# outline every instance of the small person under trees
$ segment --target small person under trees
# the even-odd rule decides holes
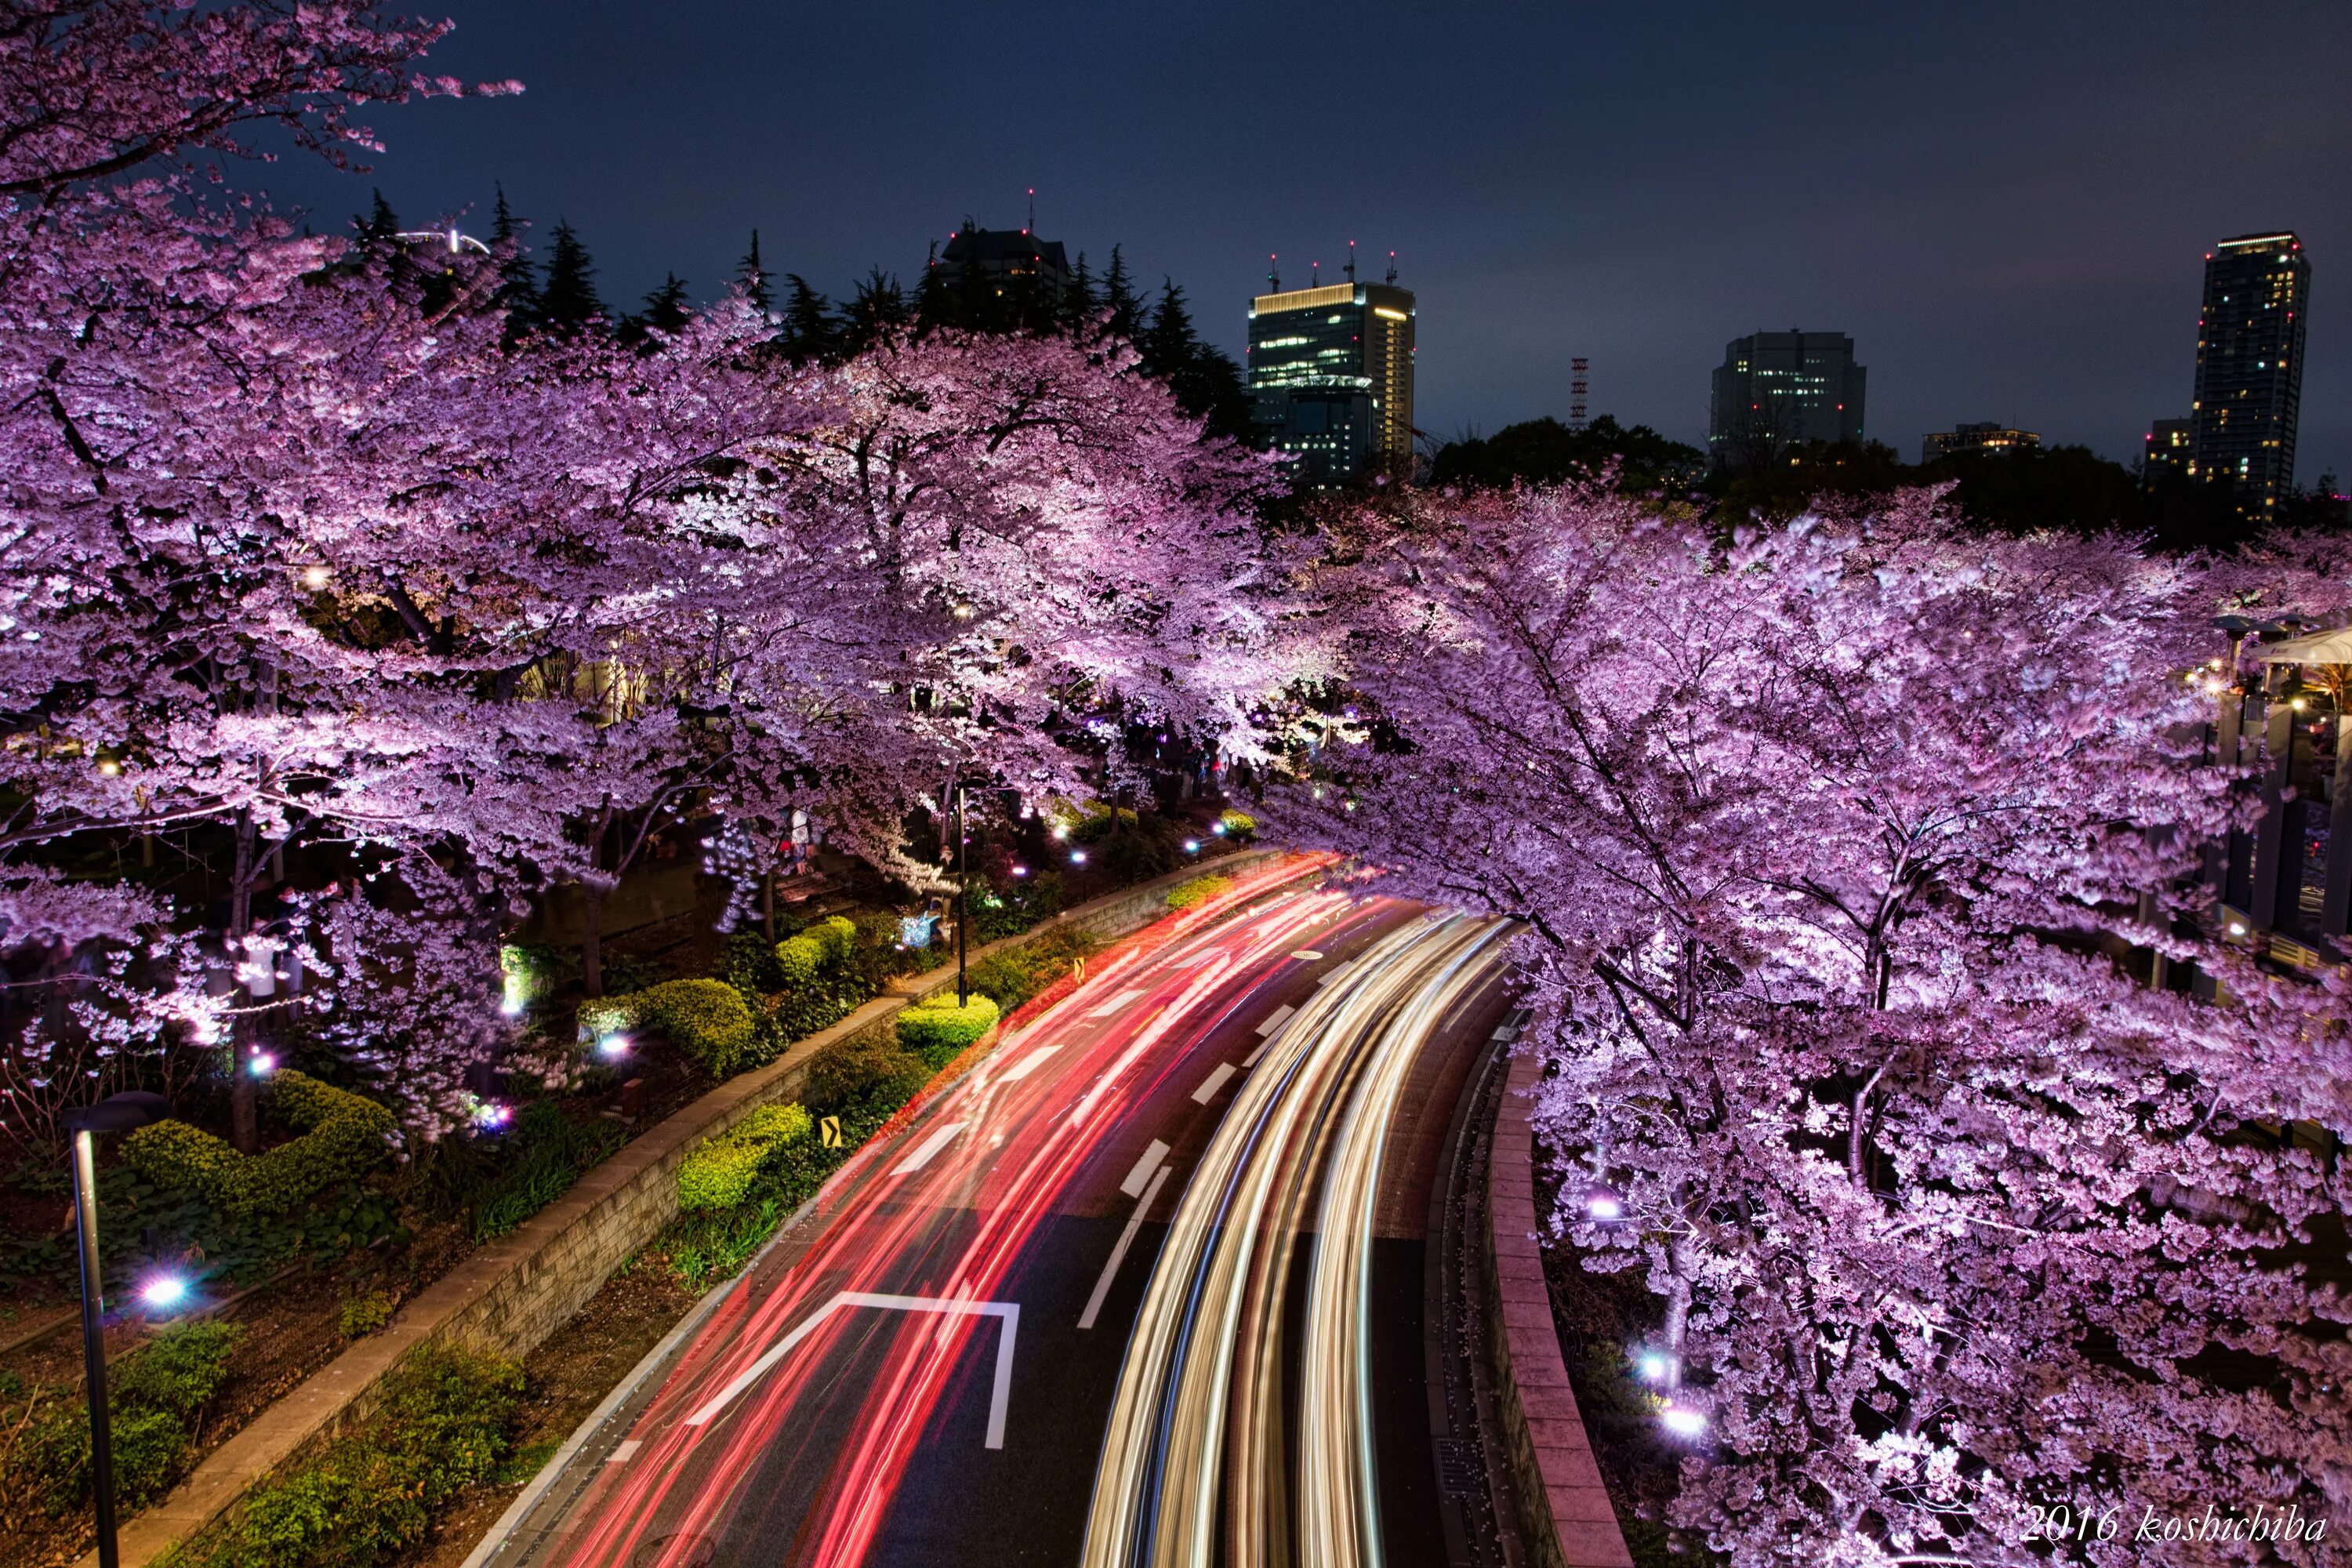
[[[1409,891],[1517,917],[1543,1055],[1542,1123],[1566,1163],[1557,1228],[1591,1269],[1638,1268],[1661,1301],[1662,1415],[1687,1447],[1671,1521],[1739,1564],[2325,1560],[2306,1542],[2190,1546],[2134,1538],[2144,1519],[2197,1515],[2213,1498],[2343,1518],[2352,1306],[2306,1270],[2340,1241],[2352,1176],[2277,1135],[2287,1122],[2352,1131],[2352,1024],[2344,981],[2283,979],[2210,931],[2200,848],[2249,820],[2251,781],[2199,762],[2207,695],[2181,677],[2208,656],[2214,594],[2249,586],[2105,539],[1963,537],[1917,493],[1886,510],[1717,536],[1597,489],[1430,501],[1403,528],[1371,530],[1326,584],[1344,625],[1351,701],[1290,815],[1326,841],[1393,870]],[[2135,984],[2119,960],[2137,949],[2217,982],[2221,1001]],[[2118,1528],[2053,1544],[2038,1527],[2059,1507]]]

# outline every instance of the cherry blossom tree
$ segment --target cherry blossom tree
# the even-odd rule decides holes
[[[2215,598],[2253,591],[2244,568],[2154,561],[2116,540],[1960,536],[1918,495],[1876,516],[1817,518],[1736,536],[1595,489],[1426,502],[1326,583],[1348,627],[1349,710],[1313,718],[1322,750],[1289,815],[1431,898],[1516,915],[1548,1070],[1541,1121],[1566,1164],[1557,1227],[1591,1268],[1637,1268],[1662,1302],[1663,1415],[1689,1445],[1673,1521],[1740,1563],[2322,1559],[2309,1543],[2152,1544],[2138,1530],[2222,1501],[2343,1517],[2348,1306],[2305,1270],[2340,1240],[2347,1177],[2278,1127],[2347,1130],[2346,984],[2274,975],[2214,930],[2200,854],[2252,811],[2249,780],[2200,761]],[[2210,997],[2136,983],[2154,953]],[[2089,1538],[2035,1542],[2060,1507]]]

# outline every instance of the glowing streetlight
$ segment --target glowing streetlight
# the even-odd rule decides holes
[[[1635,1367],[1637,1376],[1645,1383],[1658,1383],[1664,1380],[1670,1368],[1666,1357],[1655,1352],[1645,1352],[1638,1358]]]
[[[1086,850],[1080,849],[1074,849],[1070,855],[1070,859],[1073,864],[1084,865],[1087,859]]]
[[[125,1132],[167,1118],[171,1108],[161,1094],[129,1090],[95,1104],[67,1109],[58,1120],[71,1135],[72,1170],[80,1278],[86,1386],[90,1434],[90,1468],[100,1568],[119,1568],[110,1414],[106,1390],[106,1363],[102,1335],[103,1299],[98,1241],[93,1138],[100,1132]]]
[[[142,1303],[152,1310],[167,1310],[183,1303],[189,1294],[186,1279],[175,1274],[162,1274],[151,1278],[140,1289],[140,1297]]]
[[[257,1078],[266,1077],[275,1070],[277,1064],[273,1055],[256,1049],[248,1058],[247,1067],[250,1075]]]
[[[1705,1432],[1707,1425],[1706,1416],[1701,1413],[1686,1406],[1668,1405],[1660,1415],[1661,1422],[1672,1435],[1686,1439],[1696,1438]]]
[[[1595,1187],[1585,1195],[1585,1206],[1588,1215],[1596,1221],[1612,1222],[1622,1219],[1625,1211],[1622,1199],[1610,1188]]]

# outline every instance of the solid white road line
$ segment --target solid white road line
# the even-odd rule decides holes
[[[1152,1173],[1170,1152],[1170,1147],[1161,1141],[1153,1140],[1121,1184],[1120,1191],[1129,1197],[1136,1197],[1142,1193]]]
[[[1095,1324],[1117,1273],[1138,1233],[1142,1220],[1169,1174],[1168,1167],[1162,1166],[1151,1176],[1131,1217],[1123,1230],[1088,1300],[1076,1326],[1081,1330],[1089,1330]]]
[[[1261,1038],[1269,1037],[1296,1013],[1296,1006],[1289,1005],[1284,1005],[1267,1016],[1255,1031]]]
[[[1018,1303],[982,1301],[858,1292],[838,1293],[756,1361],[703,1406],[687,1417],[686,1426],[707,1426],[835,1310],[845,1307],[866,1307],[884,1310],[997,1316],[1003,1322],[992,1394],[992,1401],[984,1447],[1003,1448],[1012,1368],[1020,1310]]]
[[[1025,1079],[1045,1064],[1045,1060],[1061,1048],[1056,1043],[1035,1047],[1024,1055],[1009,1068],[1000,1075],[999,1082],[1016,1082]]]
[[[643,1447],[642,1439],[629,1438],[622,1441],[607,1455],[604,1462],[610,1464],[626,1463]]]
[[[936,1130],[908,1154],[905,1161],[892,1171],[892,1176],[903,1176],[919,1172],[925,1166],[962,1131],[966,1123],[960,1121],[946,1123]]]
[[[1221,1063],[1192,1097],[1197,1103],[1207,1104],[1225,1084],[1236,1075],[1237,1070],[1231,1063]]]
[[[1089,1018],[1104,1017],[1123,1010],[1145,994],[1144,990],[1139,988],[1121,991],[1088,1012],[1086,1016]]]
[[[1304,962],[1319,961],[1324,955],[1320,951],[1307,948],[1292,951],[1289,956],[1294,959]]]

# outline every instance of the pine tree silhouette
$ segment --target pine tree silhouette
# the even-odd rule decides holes
[[[605,308],[594,289],[594,266],[584,245],[567,221],[560,218],[552,235],[546,280],[541,294],[541,313],[548,331],[566,336],[585,330],[607,319]]]

